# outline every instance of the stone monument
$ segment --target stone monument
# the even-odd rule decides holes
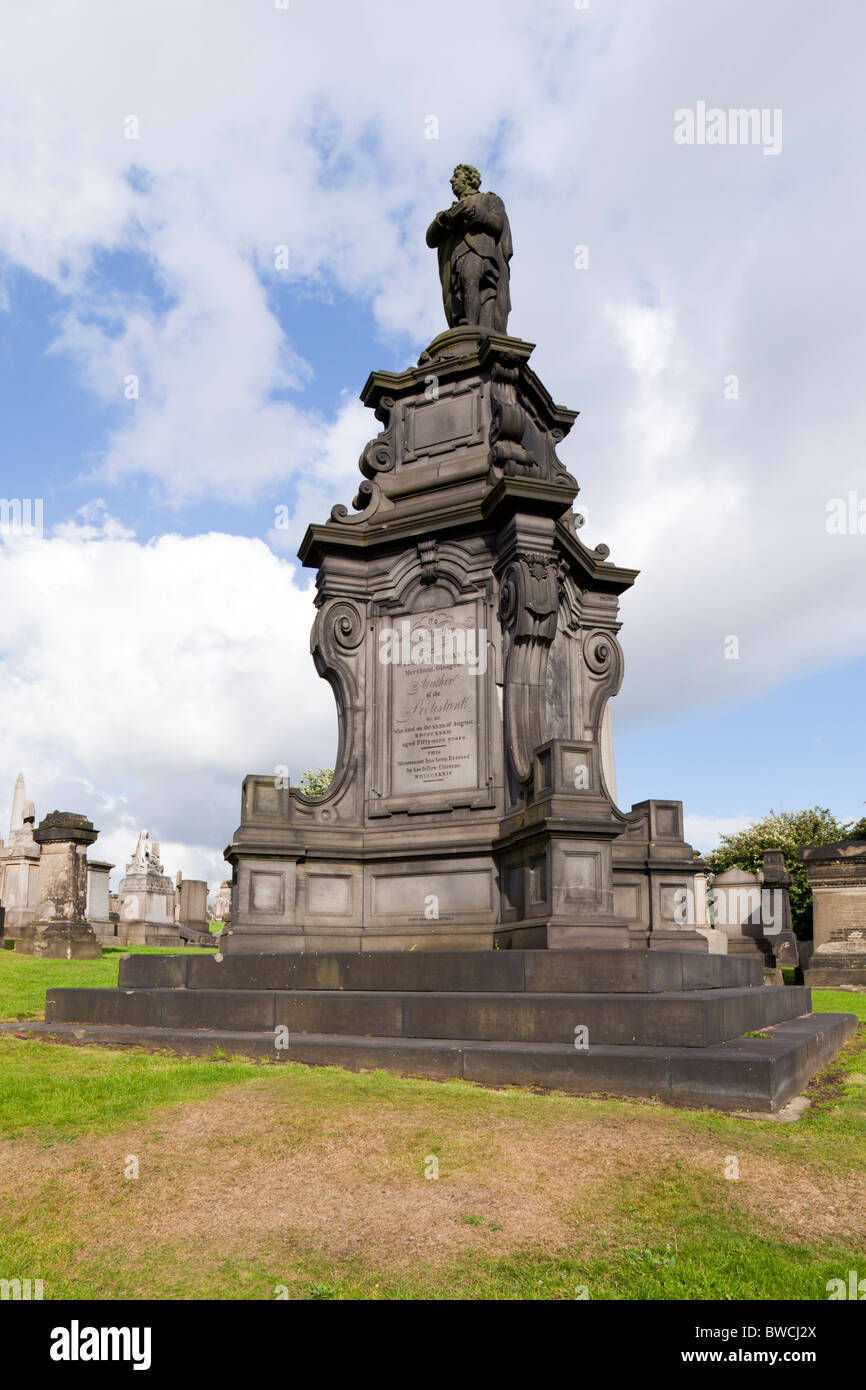
[[[405,372],[373,372],[361,394],[383,428],[363,451],[353,512],[341,504],[306,532],[299,555],[318,575],[312,658],[336,697],[339,743],[333,780],[321,796],[304,796],[278,775],[248,775],[243,786],[241,823],[225,853],[233,869],[231,920],[216,953],[131,955],[121,960],[117,990],[49,990],[45,1024],[28,1026],[53,1037],[159,1045],[190,1053],[224,1051],[281,1061],[384,1068],[415,1075],[650,1096],[676,1104],[777,1111],[838,1049],[857,1024],[852,1015],[812,1015],[807,987],[762,987],[762,959],[709,953],[701,861],[684,840],[681,803],[649,799],[623,812],[616,804],[606,705],[623,678],[617,602],[637,576],[581,541],[572,506],[579,486],[556,452],[577,414],[556,404],[529,364],[533,345],[508,334],[510,233],[501,199],[481,191],[476,170],[458,165],[452,181],[456,202],[431,225],[449,326]]]
[[[34,832],[34,839],[41,849],[38,879],[38,905],[34,920],[20,929],[15,946],[15,952],[48,957],[81,958],[100,958],[101,947],[87,918],[87,850],[99,834],[84,815],[54,811],[45,817]]]
[[[38,887],[40,848],[34,837],[35,811],[32,801],[26,800],[26,790],[23,774],[19,773],[14,787],[8,846],[0,842],[0,899],[6,910],[5,920],[6,936],[17,937],[21,928],[34,920],[39,902]]]
[[[813,935],[814,949],[805,972],[805,983],[817,987],[866,986],[866,841],[860,840],[800,848],[799,854],[805,865],[813,899]]]
[[[793,932],[789,890],[790,876],[785,869],[781,850],[768,849],[763,851],[763,867],[757,874],[735,867],[714,876],[711,882],[711,914],[714,926],[726,934],[729,954],[758,956],[763,962],[765,983],[782,983],[781,967],[786,966],[800,968],[797,942]]]
[[[178,878],[178,930],[183,939],[191,944],[213,947],[216,943],[210,932],[210,921],[208,913],[208,884],[204,881],[181,878],[179,873]]]
[[[110,903],[110,873],[114,865],[105,861],[88,860],[87,871],[87,916],[98,939],[104,944],[116,944],[118,919],[116,914],[112,915]]]
[[[481,177],[473,165],[461,164],[455,168],[451,181],[455,202],[436,216],[427,231],[427,245],[438,250],[440,276],[446,319],[450,329],[464,324],[481,326],[506,335],[510,307],[510,261],[512,254],[511,232],[504,204],[495,193],[480,191]]]
[[[214,897],[213,920],[227,924],[230,920],[231,904],[231,885],[229,881],[222,881]]]
[[[147,830],[140,832],[132,859],[126,864],[126,873],[119,886],[120,909],[117,937],[119,943],[125,945],[182,945],[183,941],[174,922],[175,890],[170,878],[165,875],[159,857],[159,843],[150,841]]]
[[[451,180],[456,202],[432,222],[427,240],[437,248],[448,329],[432,341],[414,368],[370,375],[361,397],[384,427],[360,455],[361,482],[352,513],[338,504],[325,524],[311,524],[299,549],[302,562],[317,569],[317,616],[310,645],[318,672],[335,690],[340,744],[333,779],[324,796],[308,797],[277,777],[250,775],[244,783],[241,824],[225,854],[233,868],[233,917],[220,949],[229,953],[334,949],[645,946],[706,952],[708,943],[692,923],[677,924],[667,909],[676,890],[688,892],[703,866],[682,839],[680,803],[657,803],[661,835],[647,828],[643,855],[634,840],[649,811],[621,812],[612,798],[612,752],[606,745],[606,704],[623,679],[617,602],[637,574],[610,561],[606,545],[584,546],[572,507],[579,487],[556,453],[578,413],[556,403],[529,365],[533,345],[508,334],[510,230],[500,198],[480,191],[477,170],[460,165]],[[613,873],[623,835],[628,878]]]

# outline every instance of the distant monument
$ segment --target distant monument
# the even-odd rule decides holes
[[[15,945],[16,953],[63,958],[100,958],[101,948],[87,917],[87,850],[99,834],[84,815],[54,811],[44,818],[34,833],[34,839],[41,849],[38,876],[38,905],[33,921],[20,928]]]
[[[19,773],[14,786],[8,846],[0,842],[0,902],[5,908],[5,934],[10,937],[18,937],[20,929],[34,920],[39,902],[39,889],[38,885],[40,848],[34,837],[35,811],[32,801],[26,800],[26,789],[23,774]]]
[[[114,865],[106,861],[88,860],[87,871],[87,917],[93,928],[98,940],[103,944],[117,944],[118,914],[111,910],[110,873]]]
[[[175,890],[170,878],[165,875],[159,857],[159,843],[150,841],[147,830],[140,832],[131,860],[126,864],[126,873],[119,886],[120,905],[117,940],[122,945],[182,945],[183,941],[174,922]]]
[[[226,923],[230,920],[231,906],[231,883],[223,880],[214,896],[214,904],[213,919],[219,922]]]
[[[731,868],[713,877],[711,883],[711,914],[715,927],[726,934],[729,954],[758,956],[762,961],[765,983],[783,983],[782,967],[799,968],[798,945],[793,931],[789,889],[791,877],[785,869],[782,851],[767,848],[763,853],[762,869],[754,874],[738,868]]]
[[[805,865],[813,899],[813,935],[814,949],[805,972],[805,983],[820,988],[847,986],[862,988],[866,985],[866,841],[860,840],[800,848],[799,854]]]
[[[210,932],[210,920],[208,914],[208,886],[206,881],[185,879],[179,871],[177,878],[177,905],[176,912],[177,928],[180,935],[188,944],[210,947],[215,946],[215,939]]]

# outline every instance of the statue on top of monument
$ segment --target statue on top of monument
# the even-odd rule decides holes
[[[450,181],[456,199],[450,207],[438,213],[427,230],[426,239],[428,246],[438,249],[439,269],[446,318],[450,328],[465,324],[486,328],[505,335],[510,307],[509,264],[512,254],[511,232],[504,204],[495,193],[480,191],[481,177],[477,169],[468,164],[458,164]]]
[[[127,865],[127,872],[146,869],[149,856],[149,832],[145,830],[139,833],[137,844],[131,860]]]

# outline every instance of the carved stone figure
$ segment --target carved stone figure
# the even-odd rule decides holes
[[[127,865],[127,872],[146,869],[149,855],[149,835],[147,830],[143,830],[139,835],[134,853],[131,860]]]
[[[484,327],[505,335],[511,305],[509,284],[512,243],[509,222],[502,200],[493,192],[480,192],[481,175],[472,165],[460,164],[455,169],[451,180],[456,202],[436,215],[426,233],[427,246],[437,249],[445,313],[449,327],[467,325]]]

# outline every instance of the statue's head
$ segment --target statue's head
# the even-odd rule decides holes
[[[455,167],[451,180],[451,186],[456,198],[460,199],[471,193],[477,192],[481,184],[481,175],[475,167],[467,164],[460,164]]]

